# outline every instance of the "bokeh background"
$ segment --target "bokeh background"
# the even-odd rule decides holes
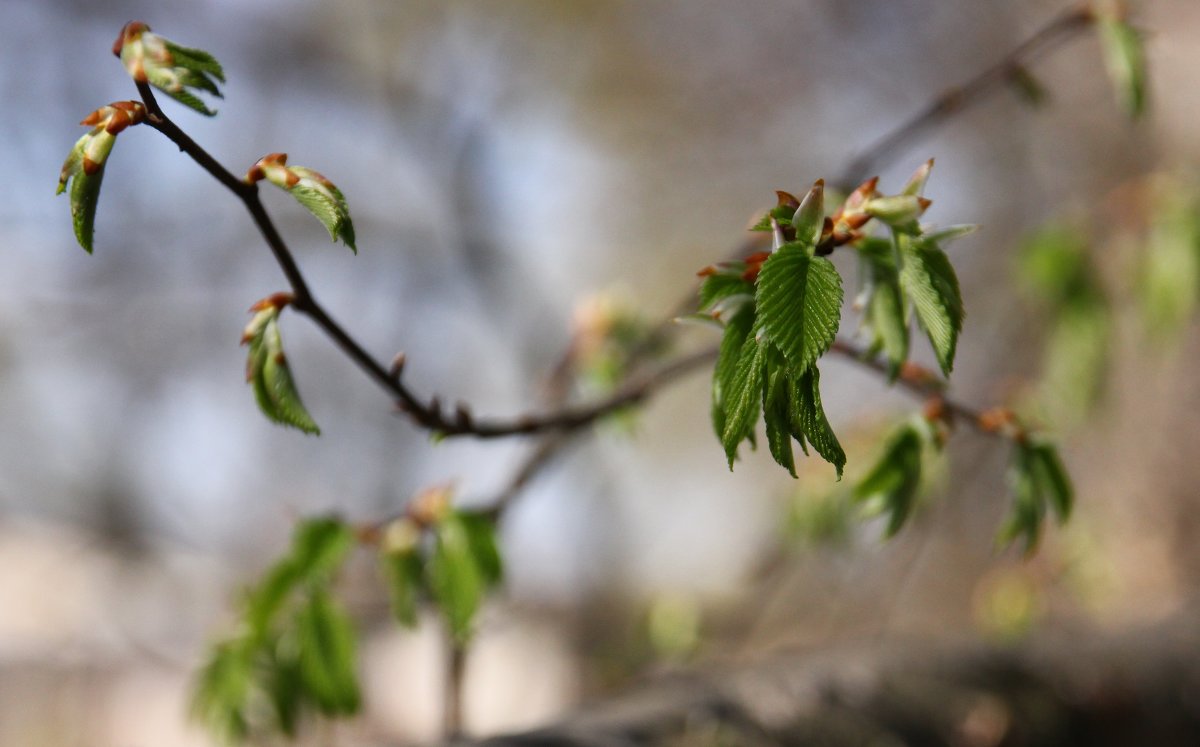
[[[52,194],[59,167],[89,110],[136,93],[109,48],[123,23],[136,17],[171,39],[214,52],[230,78],[211,121],[166,102],[179,124],[237,174],[272,150],[326,173],[348,196],[359,235],[359,257],[331,244],[320,226],[280,193],[265,198],[321,299],[381,360],[405,350],[409,384],[497,415],[530,409],[570,339],[579,304],[601,293],[655,319],[670,312],[702,266],[729,256],[774,189],[802,190],[948,88],[997,59],[1066,5],[1046,0],[795,2],[475,2],[200,0],[185,3],[6,0],[0,11],[0,90],[10,112],[3,127],[0,300],[0,745],[172,746],[209,743],[186,719],[187,687],[206,643],[228,627],[236,593],[284,549],[295,517],[333,511],[362,522],[394,512],[423,487],[452,480],[466,502],[500,489],[531,446],[527,441],[431,443],[301,317],[286,318],[283,329],[304,399],[324,431],[318,439],[270,425],[255,409],[237,342],[251,302],[286,286],[241,205],[157,133],[141,127],[122,135],[107,168],[92,257],[74,244],[67,201]],[[1004,445],[968,432],[956,435],[927,505],[899,538],[884,543],[878,522],[855,523],[833,547],[798,541],[840,493],[829,465],[813,463],[793,482],[762,453],[748,454],[730,474],[708,424],[708,380],[702,372],[661,393],[634,422],[603,426],[538,475],[502,524],[508,576],[504,595],[489,606],[468,674],[467,725],[475,733],[534,725],[646,674],[691,662],[764,655],[777,647],[890,636],[1015,636],[1042,626],[1125,627],[1168,614],[1195,593],[1200,576],[1197,470],[1200,335],[1194,322],[1149,345],[1132,298],[1148,177],[1187,174],[1200,154],[1200,7],[1190,0],[1146,0],[1139,18],[1150,31],[1151,114],[1132,125],[1115,103],[1094,38],[1078,39],[1033,67],[1052,97],[1035,111],[1004,91],[934,131],[881,173],[893,189],[923,160],[936,155],[929,221],[985,226],[952,248],[969,312],[954,377],[954,396],[978,406],[1023,400],[1043,367],[1044,315],[1014,279],[1014,260],[1025,235],[1062,216],[1089,228],[1116,320],[1104,400],[1062,434],[1066,458],[1078,486],[1078,516],[1031,560],[994,548],[1006,503]],[[431,739],[438,734],[443,659],[436,625],[405,633],[391,624],[368,558],[346,586],[362,624],[366,711],[357,722],[318,735],[339,744]],[[881,428],[919,406],[852,364],[831,359],[823,368],[827,407],[859,475],[876,450]],[[713,341],[711,330],[686,331],[681,351]]]

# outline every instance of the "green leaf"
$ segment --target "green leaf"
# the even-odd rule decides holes
[[[830,347],[839,328],[842,299],[841,278],[832,264],[825,258],[811,256],[803,243],[792,243],[783,246],[763,263],[758,279],[756,301],[759,323],[771,342],[783,353],[793,376],[801,375]]]
[[[247,370],[258,404],[265,415],[274,422],[295,427],[307,433],[319,435],[319,428],[302,403],[284,353],[277,320],[278,310],[247,340],[249,347]]]
[[[745,295],[752,298],[755,292],[753,284],[741,278],[746,266],[744,262],[739,262],[740,268],[736,273],[717,272],[707,276],[700,287],[699,296],[699,307],[702,311],[712,309],[716,303],[734,296]]]
[[[793,431],[791,425],[791,385],[783,362],[774,360],[779,354],[773,350],[768,355],[765,378],[767,383],[763,391],[763,412],[769,450],[775,461],[786,469],[793,478],[797,477],[792,446]]]
[[[796,209],[787,205],[777,205],[769,211],[757,222],[751,227],[751,231],[763,232],[772,230],[772,218],[780,227],[789,227],[792,223],[792,218]]]
[[[340,241],[357,253],[354,228],[346,200],[340,190],[319,173],[307,168],[295,166],[288,169],[294,174],[300,177],[300,181],[288,187],[288,191],[325,226],[333,241]]]
[[[486,581],[472,550],[468,533],[459,514],[453,511],[436,525],[434,550],[427,567],[429,587],[434,600],[438,605],[453,637],[459,644],[463,644],[471,637],[475,617],[481,605],[486,588]]]
[[[220,740],[229,743],[240,743],[248,737],[250,731],[249,706],[254,684],[253,662],[245,647],[234,641],[219,644],[213,648],[206,662],[199,672],[191,697],[191,716],[202,723]]]
[[[1200,201],[1193,185],[1173,180],[1164,183],[1155,193],[1156,210],[1149,236],[1140,254],[1140,275],[1137,287],[1143,320],[1149,331],[1160,340],[1181,332],[1200,304]]]
[[[1013,503],[1009,517],[1000,534],[1000,541],[1006,544],[1023,537],[1027,555],[1035,549],[1040,537],[1042,522],[1048,509],[1053,511],[1061,524],[1068,518],[1072,509],[1074,497],[1072,485],[1055,446],[1042,438],[1015,442],[1010,473]]]
[[[483,514],[464,512],[459,512],[459,518],[465,531],[471,552],[485,585],[490,588],[500,583],[503,577],[503,564],[496,536],[496,524],[493,519]]]
[[[912,303],[918,320],[930,340],[943,373],[948,376],[953,367],[957,341],[965,315],[957,277],[945,253],[936,244],[897,233],[896,238],[901,259],[900,279],[902,288]]]
[[[415,627],[418,621],[419,602],[423,588],[424,566],[416,547],[402,551],[386,552],[381,555],[381,564],[387,580],[392,614],[399,623],[410,628]]]
[[[894,381],[902,365],[908,359],[909,345],[909,328],[906,318],[903,295],[890,245],[885,242],[878,242],[884,246],[882,252],[866,247],[860,250],[860,254],[868,264],[869,288],[863,320],[864,326],[871,331],[871,352],[882,350],[889,364],[889,381]]]
[[[752,333],[755,315],[752,304],[743,308],[734,315],[726,325],[714,370],[713,383],[712,418],[715,433],[719,439],[723,439],[726,419],[727,399],[734,388],[737,363],[743,346]]]
[[[1099,17],[1097,27],[1109,75],[1119,98],[1131,117],[1136,119],[1146,111],[1146,64],[1143,41],[1138,30],[1122,20],[1114,17]]]
[[[800,438],[801,434],[824,459],[835,466],[838,479],[841,479],[846,461],[845,454],[825,415],[819,389],[820,374],[817,366],[812,366],[801,375],[793,380],[792,405],[791,419],[796,438]]]
[[[93,250],[94,225],[97,204],[105,168],[102,166],[90,176],[81,170],[73,178],[70,188],[70,201],[75,236],[80,245],[90,254]]]
[[[297,614],[296,629],[299,648],[299,672],[305,691],[313,700],[321,712],[327,715],[347,715],[355,713],[359,709],[360,698],[356,667],[356,636],[351,620],[323,587],[313,589],[307,602]]]
[[[355,544],[354,530],[339,519],[330,517],[303,520],[297,527],[293,536],[291,555],[300,575],[309,583],[326,582],[340,567]]]
[[[910,515],[915,504],[921,479],[923,436],[912,424],[905,424],[890,437],[880,458],[855,489],[854,494],[857,500],[874,504],[879,511],[888,514],[886,535],[890,537],[896,534]]]
[[[146,24],[136,21],[126,24],[118,38],[115,49],[127,71],[135,81],[146,82],[187,106],[206,116],[212,116],[217,112],[208,108],[190,89],[200,90],[220,98],[221,94],[213,78],[224,83],[224,74],[220,65],[212,55],[202,50],[184,47],[151,32]]]
[[[280,643],[269,648],[264,662],[260,669],[261,684],[274,712],[277,727],[286,737],[295,738],[300,716],[305,703],[306,695],[298,655],[294,645],[286,646]]]
[[[759,415],[763,388],[763,346],[756,341],[751,333],[743,344],[723,401],[724,413],[724,426],[721,437],[731,471],[737,455],[738,445],[744,440],[751,438]]]
[[[284,608],[301,581],[302,575],[290,554],[275,564],[256,587],[248,591],[244,603],[244,618],[249,630],[250,640],[258,644],[268,639]]]
[[[1065,522],[1070,516],[1074,501],[1074,492],[1072,484],[1056,447],[1051,443],[1043,441],[1034,441],[1028,445],[1031,474],[1039,492],[1044,496],[1060,523]]]
[[[792,218],[792,224],[795,229],[796,241],[808,247],[812,247],[819,240],[825,216],[824,209],[824,181],[819,179],[801,201]]]

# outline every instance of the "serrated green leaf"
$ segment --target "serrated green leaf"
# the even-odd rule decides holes
[[[424,565],[416,547],[402,551],[382,553],[380,561],[388,583],[391,610],[394,618],[401,624],[410,628],[415,627],[418,621],[419,604],[424,584]]]
[[[225,79],[223,69],[217,60],[208,52],[200,49],[185,47],[163,38],[164,45],[171,55],[175,64],[181,68],[211,75],[223,83]]]
[[[903,294],[900,288],[899,277],[890,248],[885,241],[885,252],[869,250],[860,252],[868,264],[870,283],[863,320],[863,324],[870,332],[872,352],[882,350],[889,365],[889,382],[894,382],[903,363],[907,360],[909,348],[909,326],[906,319]]]
[[[793,478],[797,477],[792,446],[791,407],[791,388],[783,361],[774,359],[781,356],[773,350],[768,355],[768,361],[765,374],[767,383],[763,390],[763,413],[769,450],[775,461],[786,469]]]
[[[763,346],[758,343],[751,332],[742,346],[723,404],[725,413],[723,430],[721,437],[731,471],[737,456],[737,449],[742,441],[752,437],[760,412],[763,383]]]
[[[743,308],[733,316],[726,325],[715,366],[713,379],[712,418],[715,433],[719,440],[723,438],[726,418],[726,401],[734,386],[737,362],[742,348],[751,333],[754,322],[754,310],[752,304]]]
[[[460,644],[465,643],[471,636],[476,615],[481,605],[487,587],[481,570],[473,555],[468,535],[459,514],[453,512],[436,525],[434,551],[427,565],[428,580],[430,591],[441,612],[454,639]]]
[[[811,256],[803,243],[793,243],[783,246],[763,263],[757,282],[756,305],[759,324],[770,340],[782,353],[788,364],[792,376],[800,376],[830,347],[839,328],[842,299],[841,277],[826,258]]]
[[[251,380],[260,408],[274,422],[295,427],[309,434],[319,435],[319,428],[305,408],[300,398],[284,352],[276,318],[271,318],[265,325],[260,339],[251,340],[248,364]]]
[[[878,509],[888,515],[887,536],[894,536],[909,517],[915,505],[921,478],[923,437],[911,424],[905,424],[890,437],[880,458],[855,489],[854,494],[857,500],[876,504]]]
[[[202,50],[184,47],[151,32],[146,24],[134,21],[125,25],[118,40],[117,52],[128,73],[137,81],[144,81],[207,117],[215,113],[188,89],[201,90],[220,97],[220,91],[210,75],[223,82],[225,73],[212,55]]]
[[[792,225],[792,218],[796,209],[785,205],[777,205],[769,211],[757,222],[751,227],[751,231],[772,231],[772,220],[781,227],[788,227]]]
[[[1109,75],[1119,98],[1131,117],[1136,119],[1146,111],[1146,63],[1142,38],[1138,30],[1122,20],[1110,17],[1100,17],[1097,26]]]
[[[792,406],[791,419],[796,438],[803,436],[819,455],[836,468],[838,480],[841,479],[846,461],[845,454],[825,415],[819,390],[820,372],[816,366],[812,366],[800,376],[793,379]]]
[[[945,253],[935,244],[898,233],[896,238],[901,259],[900,279],[902,288],[912,303],[918,320],[930,340],[943,373],[949,375],[953,367],[957,341],[965,315],[957,277]]]
[[[333,242],[340,241],[357,253],[354,228],[346,201],[339,189],[318,173],[308,168],[296,166],[287,168],[293,174],[300,177],[300,181],[287,187],[288,191],[325,226]]]
[[[356,635],[352,622],[324,587],[312,589],[308,601],[299,611],[296,618],[297,643],[299,647],[298,670],[305,692],[313,701],[321,712],[327,715],[347,715],[355,713],[359,709],[360,697],[356,666]]]
[[[1050,442],[1040,439],[1015,442],[1010,473],[1013,505],[1008,519],[1000,534],[1000,540],[1007,544],[1018,538],[1024,538],[1026,554],[1030,553],[1037,547],[1046,510],[1053,510],[1060,523],[1069,517],[1074,501],[1072,485],[1056,448]]]

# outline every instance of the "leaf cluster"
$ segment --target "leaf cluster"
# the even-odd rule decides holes
[[[393,616],[404,626],[413,627],[417,624],[419,607],[423,600],[428,599],[435,603],[457,645],[465,645],[474,632],[477,615],[485,596],[502,581],[503,569],[495,533],[495,522],[485,515],[449,508],[448,496],[434,494],[434,511],[418,508],[415,514],[396,520],[385,531],[380,561],[389,589]],[[430,504],[428,494],[416,500]]]
[[[950,374],[964,315],[957,277],[940,244],[971,232],[966,225],[930,232],[917,221],[931,203],[920,195],[933,163],[924,164],[897,195],[881,195],[873,178],[856,189],[829,217],[824,214],[824,184],[818,181],[802,200],[778,191],[779,203],[754,226],[774,233],[773,251],[703,269],[699,315],[723,325],[724,333],[714,371],[712,417],[714,427],[731,467],[743,440],[754,442],[757,420],[763,419],[771,456],[794,477],[796,473],[791,441],[796,440],[805,454],[809,445],[841,474],[847,457],[826,418],[820,395],[817,360],[831,348],[840,325],[843,295],[841,274],[822,254],[842,245],[858,252],[864,288],[857,302],[864,309],[863,332],[870,341],[869,354],[883,353],[893,380],[910,353],[910,328],[914,319],[928,336],[943,372]],[[886,229],[887,237],[872,235],[877,227]]]
[[[1048,512],[1053,514],[1061,525],[1069,518],[1074,503],[1074,490],[1056,446],[1050,441],[1037,437],[1015,439],[1009,473],[1013,504],[1010,514],[1001,530],[999,539],[1004,545],[1023,538],[1026,554],[1036,549],[1043,521]]]
[[[289,552],[269,569],[260,583],[246,592],[241,604],[240,621],[235,633],[214,645],[198,678],[193,695],[193,714],[224,740],[239,743],[266,729],[294,736],[305,713],[335,716],[357,713],[361,701],[356,664],[357,637],[351,619],[331,592],[333,581],[355,543],[354,530],[335,518],[308,519],[297,525]]]

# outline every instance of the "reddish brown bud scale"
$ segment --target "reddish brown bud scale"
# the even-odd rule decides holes
[[[265,310],[269,308],[282,309],[291,304],[294,300],[294,295],[289,292],[277,292],[254,303],[249,310],[251,312],[256,312]]]
[[[777,206],[784,206],[795,209],[799,207],[800,200],[793,195],[785,191],[780,190],[776,190],[777,200]]]
[[[85,174],[90,176],[95,174],[102,170],[104,164],[93,161],[85,155],[82,157],[82,167]]]
[[[923,409],[923,417],[930,422],[949,422],[949,413],[946,407],[944,399],[939,396],[934,396],[927,400]]]
[[[978,418],[978,424],[981,430],[988,432],[998,432],[1006,429],[1015,424],[1016,419],[1015,415],[1010,409],[1003,407],[996,407],[987,410],[981,413]]]
[[[719,271],[717,265],[709,265],[696,272],[697,276],[702,278],[707,277],[714,275]]]

